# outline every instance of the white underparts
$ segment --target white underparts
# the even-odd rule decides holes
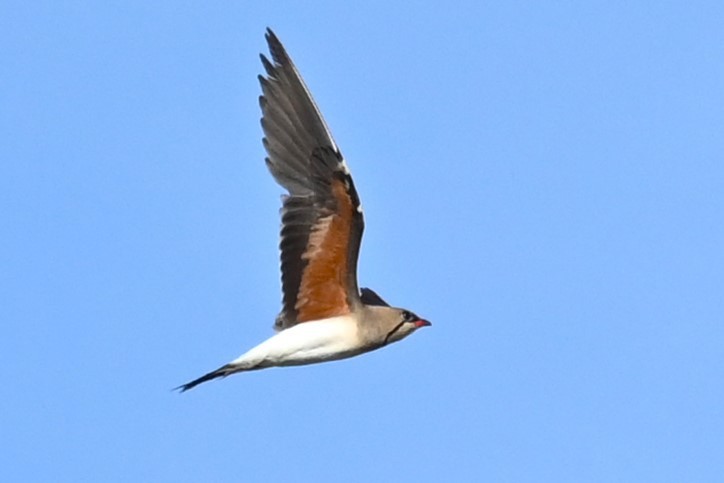
[[[351,357],[362,352],[357,334],[356,323],[349,315],[320,320],[300,323],[277,333],[230,363],[240,370],[279,366],[302,365]]]

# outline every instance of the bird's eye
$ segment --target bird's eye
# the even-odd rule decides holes
[[[415,319],[415,316],[410,311],[404,310],[402,313],[403,320],[407,321],[411,321]]]

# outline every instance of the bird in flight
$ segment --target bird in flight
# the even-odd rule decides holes
[[[288,191],[281,210],[282,223],[280,244],[283,299],[283,307],[274,324],[274,335],[227,364],[177,388],[183,392],[207,381],[239,372],[282,366],[304,365],[348,358],[380,348],[403,339],[420,328],[431,324],[408,310],[392,307],[371,289],[358,288],[356,272],[357,261],[364,224],[362,209],[348,166],[299,73],[277,36],[267,28],[266,37],[272,61],[260,55],[267,76],[259,76],[262,92],[259,100],[262,112],[263,144],[267,153],[266,164],[276,181]]]

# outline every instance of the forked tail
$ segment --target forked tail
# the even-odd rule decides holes
[[[238,366],[234,366],[231,364],[227,364],[190,382],[177,387],[173,390],[179,390],[181,393],[193,388],[198,385],[205,382],[221,377],[225,377],[239,370]]]

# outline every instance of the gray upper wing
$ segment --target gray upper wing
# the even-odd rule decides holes
[[[295,66],[276,35],[269,29],[266,34],[272,61],[262,55],[261,59],[267,76],[259,76],[262,89],[260,100],[264,136],[263,143],[268,155],[265,162],[273,176],[290,194],[284,198],[282,210],[281,255],[283,306],[275,325],[280,330],[301,322],[349,313],[360,300],[355,271],[364,224],[359,199],[347,166],[327,126]]]

